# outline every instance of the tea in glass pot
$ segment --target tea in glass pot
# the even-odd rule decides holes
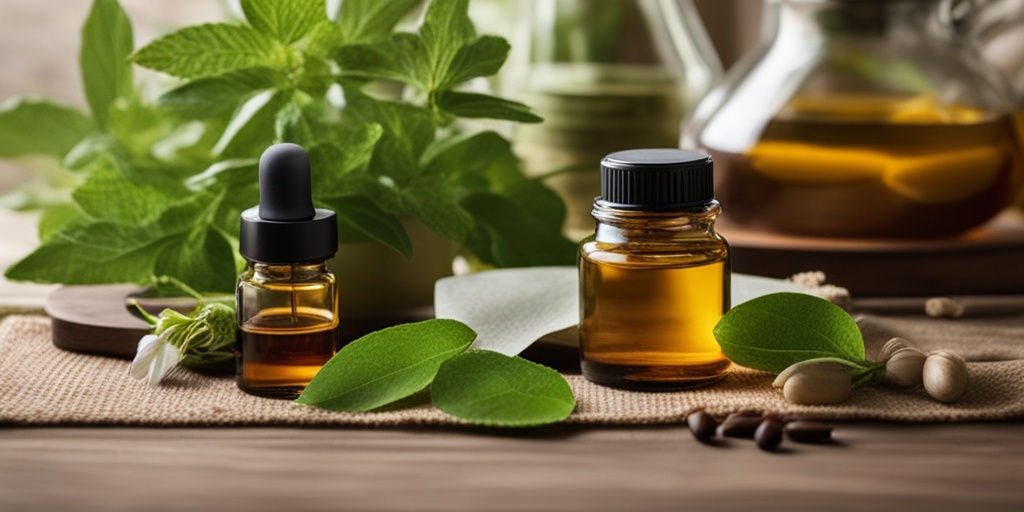
[[[738,65],[699,103],[682,138],[684,147],[696,147],[711,153],[715,160],[718,198],[726,207],[722,220],[744,228],[799,235],[834,237],[928,237],[958,234],[980,225],[1011,204],[1024,179],[1024,156],[1014,114],[1015,96],[1005,77],[982,61],[976,47],[959,29],[965,3],[946,0],[766,0],[764,47]]]

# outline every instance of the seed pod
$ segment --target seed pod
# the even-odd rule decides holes
[[[785,432],[790,439],[797,442],[806,443],[822,443],[831,440],[832,426],[826,423],[814,421],[794,421],[785,424]]]
[[[882,382],[893,387],[912,387],[922,383],[922,371],[925,363],[926,355],[918,349],[909,347],[899,349],[890,356],[886,363],[885,374]]]
[[[718,425],[717,421],[710,415],[703,411],[696,411],[687,416],[687,422],[689,429],[697,440],[703,443],[709,443],[714,436]]]
[[[752,438],[756,430],[762,421],[764,415],[746,415],[733,413],[723,422],[719,428],[719,434],[724,437],[745,438]]]
[[[960,356],[954,353],[942,351],[928,355],[923,367],[923,381],[925,389],[931,397],[939,401],[948,403],[956,401],[965,394],[968,383],[968,373],[966,364]]]
[[[828,362],[816,362],[809,364],[805,364],[792,373],[783,383],[783,396],[792,403],[806,405],[822,405],[838,403],[849,397],[852,387],[851,375],[839,364]]]
[[[885,343],[881,349],[878,356],[878,360],[884,362],[889,360],[898,350],[911,347],[911,346],[904,338],[894,337]]]
[[[778,447],[782,440],[783,436],[783,426],[782,422],[775,418],[771,417],[766,417],[757,428],[754,434],[754,439],[758,447],[766,451],[771,451]]]

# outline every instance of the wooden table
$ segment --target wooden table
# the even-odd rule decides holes
[[[560,511],[631,510],[846,510],[858,512],[884,510],[1024,510],[1024,422],[927,425],[879,423],[836,424],[836,444],[820,446],[789,443],[778,453],[762,453],[750,441],[734,440],[721,447],[700,445],[683,427],[633,428],[550,428],[532,431],[303,429],[267,428],[223,429],[52,428],[0,430],[0,511],[56,510],[219,510],[274,511],[335,510],[556,510]]]

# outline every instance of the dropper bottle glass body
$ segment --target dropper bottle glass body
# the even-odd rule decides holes
[[[582,242],[579,253],[581,366],[585,377],[599,384],[635,390],[678,390],[708,385],[722,378],[730,366],[713,335],[713,328],[730,305],[730,263],[728,243],[713,228],[721,207],[713,198],[711,160],[706,155],[669,149],[624,151],[607,156],[602,162],[602,195],[594,202],[595,233]]]
[[[293,144],[278,144],[268,149],[260,159],[260,204],[242,213],[239,251],[247,262],[247,268],[239,277],[236,293],[236,307],[239,327],[236,348],[236,381],[239,388],[250,394],[275,398],[296,398],[338,349],[338,289],[335,277],[327,268],[326,261],[337,252],[337,220],[334,212],[312,207],[309,157],[302,148]]]

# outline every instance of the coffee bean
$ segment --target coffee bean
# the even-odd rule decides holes
[[[754,439],[758,447],[767,451],[771,451],[777,448],[781,443],[783,436],[783,424],[780,420],[770,417],[766,417],[759,425],[756,429],[754,435]]]
[[[703,411],[696,411],[687,416],[687,422],[690,430],[696,439],[703,443],[709,443],[714,436],[718,425],[717,421],[710,415]]]
[[[815,421],[794,421],[786,424],[785,431],[788,437],[793,441],[805,443],[822,443],[831,440],[832,426],[826,423]]]
[[[762,416],[742,415],[738,415],[735,413],[729,416],[719,427],[719,434],[725,437],[748,438],[752,438],[756,430],[762,421]]]

